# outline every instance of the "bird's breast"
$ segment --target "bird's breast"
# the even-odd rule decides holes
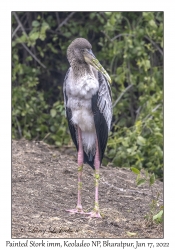
[[[86,76],[79,78],[81,79],[76,79],[76,80],[70,77],[68,80],[66,87],[66,91],[68,99],[67,102],[67,107],[71,109],[72,113],[72,117],[71,122],[72,120],[73,124],[78,125],[82,131],[95,131],[94,117],[92,112],[91,101],[93,95],[97,92],[99,88],[99,84],[96,78],[90,75],[84,75]]]
[[[74,72],[70,72],[68,80],[67,79],[66,91],[69,96],[72,96],[77,97],[81,99],[91,99],[94,94],[98,91],[99,87],[99,83],[95,76],[93,74],[84,74],[83,76],[76,78],[73,73]]]

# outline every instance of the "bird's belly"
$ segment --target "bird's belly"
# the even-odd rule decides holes
[[[93,159],[92,158],[95,154],[95,147],[96,135],[94,119],[92,112],[90,110],[83,108],[76,110],[72,110],[72,119],[71,119],[74,125],[77,125],[81,130],[82,134],[82,138],[83,148],[87,155],[88,155],[89,159]]]
[[[71,119],[74,125],[78,125],[80,128],[82,132],[95,132],[95,127],[93,115],[92,111],[89,110],[83,107],[80,108],[76,110],[72,110],[72,119]]]

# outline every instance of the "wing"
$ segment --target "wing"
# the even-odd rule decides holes
[[[101,72],[98,72],[99,89],[97,93],[92,97],[92,110],[94,114],[94,119],[99,147],[100,158],[100,162],[101,164],[103,158],[108,138],[108,134],[110,130],[112,118],[112,109],[111,90],[109,84],[106,79],[102,74]]]
[[[63,85],[64,102],[64,104],[66,113],[67,121],[68,119],[68,124],[71,136],[74,143],[78,151],[77,135],[76,129],[74,125],[73,125],[71,120],[72,118],[72,113],[71,109],[67,107],[67,104],[68,98],[66,94],[66,85],[68,77],[69,71],[70,73],[70,68],[69,68],[66,74]]]

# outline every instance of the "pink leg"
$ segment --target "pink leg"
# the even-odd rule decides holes
[[[100,162],[99,149],[98,145],[98,141],[96,138],[96,152],[94,161],[95,171],[95,206],[92,212],[88,213],[89,215],[90,213],[90,217],[94,217],[101,218],[100,211],[99,212],[98,196],[98,191],[99,175]]]
[[[75,209],[67,210],[68,212],[73,213],[84,213],[83,208],[82,210],[81,199],[82,182],[82,174],[83,166],[84,156],[82,143],[81,130],[78,126],[78,198],[77,205]]]

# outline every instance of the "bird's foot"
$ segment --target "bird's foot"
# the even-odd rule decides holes
[[[89,215],[88,218],[90,217],[91,218],[102,218],[102,216],[100,214],[99,210],[94,210],[91,212],[85,214]]]
[[[78,213],[83,214],[85,213],[82,208],[82,206],[78,206],[74,209],[66,210],[68,212],[72,214]]]

